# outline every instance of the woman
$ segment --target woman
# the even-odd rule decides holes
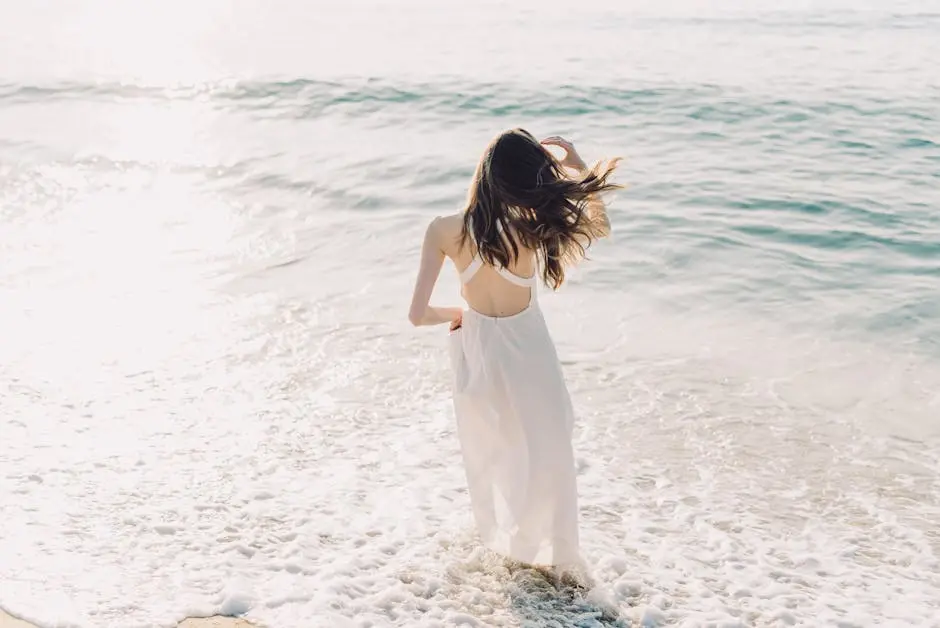
[[[523,563],[556,566],[580,564],[575,461],[572,448],[573,409],[556,351],[537,302],[537,284],[540,280],[555,290],[564,282],[566,268],[584,256],[587,245],[610,232],[609,222],[600,193],[619,187],[607,181],[617,164],[616,160],[589,170],[571,143],[559,136],[539,141],[521,128],[502,133],[487,148],[477,168],[464,212],[434,219],[427,229],[409,317],[414,326],[450,323],[455,413],[474,517],[486,547]],[[429,301],[446,255],[460,271],[461,292],[470,309],[430,307]],[[544,146],[559,146],[566,155],[559,161]],[[565,168],[577,173],[571,178]]]

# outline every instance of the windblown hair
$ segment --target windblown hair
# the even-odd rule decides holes
[[[485,264],[508,267],[518,259],[521,245],[536,252],[544,283],[555,290],[563,284],[567,267],[583,258],[587,247],[596,239],[608,234],[607,220],[586,210],[602,193],[622,187],[608,181],[619,160],[598,163],[586,173],[574,178],[567,176],[561,163],[527,131],[515,128],[499,135],[487,148],[478,166],[470,188],[460,241],[462,247],[472,238],[481,259]]]

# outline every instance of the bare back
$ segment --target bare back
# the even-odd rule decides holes
[[[470,239],[461,247],[461,236],[463,225],[463,212],[441,218],[442,234],[446,243],[444,252],[454,263],[458,271],[465,278],[468,270],[472,272],[472,278],[463,283],[462,293],[470,308],[483,315],[493,317],[505,317],[517,314],[527,309],[534,297],[533,291],[535,283],[532,279],[537,271],[536,257],[534,252],[519,244],[519,258],[502,272],[484,263],[475,273],[471,267],[477,254],[475,243]],[[513,234],[507,233],[502,236],[510,239]],[[506,270],[511,275],[506,277]]]

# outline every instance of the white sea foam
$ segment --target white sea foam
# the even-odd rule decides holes
[[[939,519],[937,433],[925,404],[940,374],[920,364],[916,384],[897,376],[913,366],[888,352],[792,336],[784,343],[756,324],[680,320],[585,291],[590,277],[576,277],[569,292],[544,299],[581,417],[577,433],[584,545],[597,587],[585,598],[551,594],[543,577],[515,572],[475,546],[452,421],[442,332],[406,330],[401,313],[403,278],[369,292],[333,293],[354,283],[359,269],[334,262],[328,246],[303,263],[264,273],[274,292],[250,297],[233,284],[230,297],[174,333],[187,340],[144,373],[116,375],[136,363],[133,355],[111,366],[113,377],[90,377],[95,354],[76,356],[75,384],[41,378],[60,350],[35,348],[20,363],[20,378],[4,380],[5,436],[0,478],[7,501],[2,519],[3,606],[49,625],[64,617],[86,626],[170,624],[187,614],[243,614],[274,626],[523,625],[527,619],[558,620],[564,625],[614,625],[614,616],[643,625],[872,625],[929,625],[940,597],[935,521]],[[160,318],[136,320],[139,352],[162,340]],[[408,266],[405,256],[387,266],[393,277]],[[300,278],[319,273],[331,279],[312,287]],[[904,395],[891,394],[876,382],[905,387]],[[898,433],[886,413],[908,428]],[[455,286],[445,277],[442,293]]]

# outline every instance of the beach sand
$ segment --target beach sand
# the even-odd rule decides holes
[[[207,618],[189,618],[180,623],[177,628],[256,628],[256,626],[244,620],[236,618],[216,616]],[[36,626],[25,621],[15,618],[0,610],[0,628],[36,628]]]
[[[35,628],[34,625],[13,617],[2,611],[0,611],[0,628]]]

